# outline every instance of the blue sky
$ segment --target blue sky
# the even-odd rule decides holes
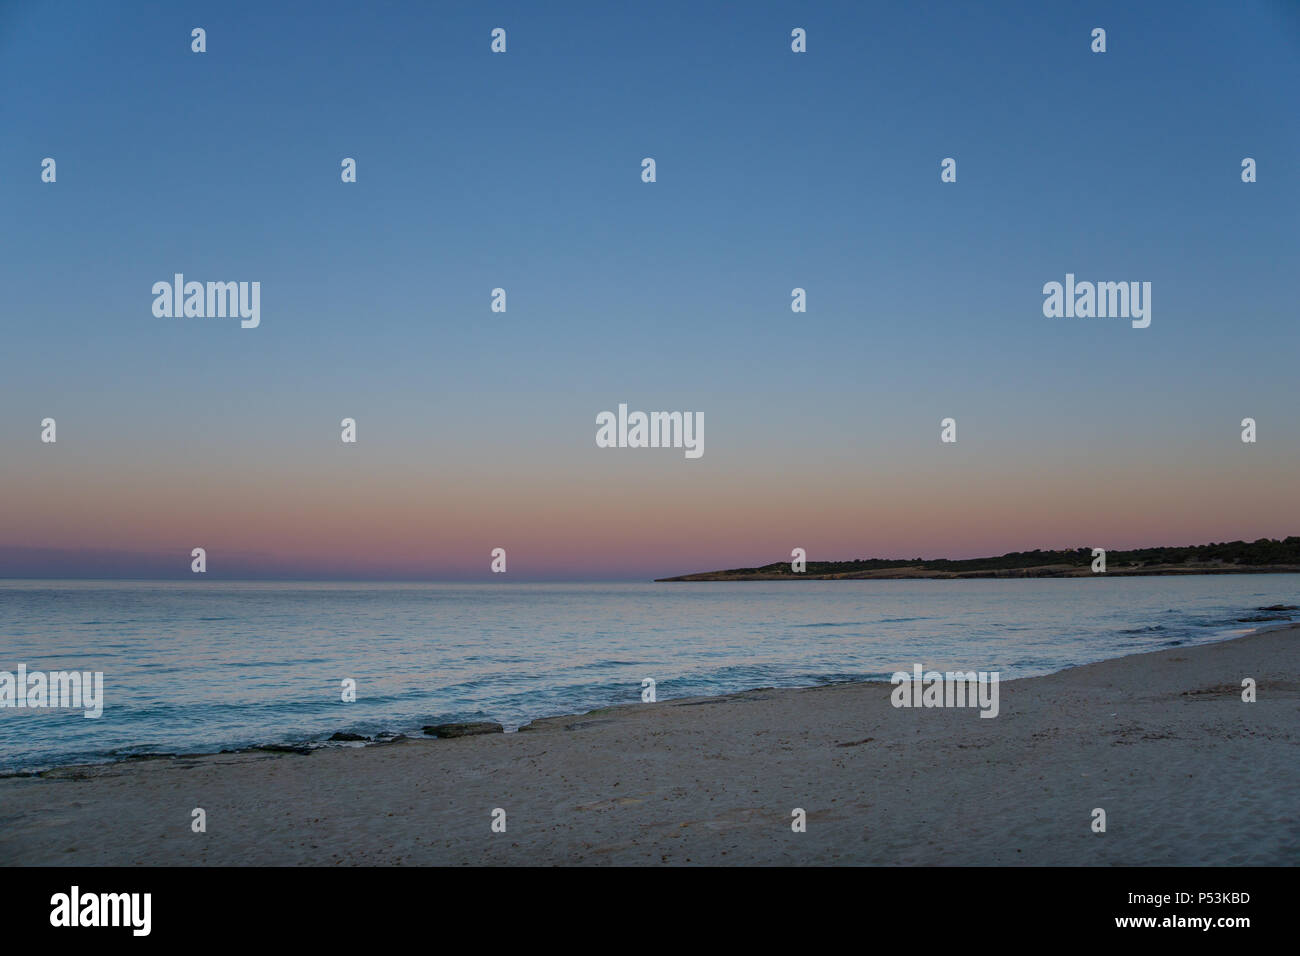
[[[199,454],[223,469],[308,458],[347,408],[392,447],[427,435],[429,459],[456,456],[560,476],[585,469],[594,413],[618,404],[709,410],[711,450],[737,477],[788,463],[871,462],[890,447],[901,470],[922,465],[898,448],[957,408],[984,444],[988,467],[1078,447],[1081,434],[1097,438],[1096,457],[1150,450],[1162,475],[1220,457],[1218,433],[1254,412],[1275,444],[1271,485],[1296,458],[1295,383],[1300,16],[1294,3],[485,4],[9,3],[0,4],[0,277],[6,291],[0,425],[11,481],[38,484],[32,423],[54,411],[106,472],[130,482],[144,463],[179,474]],[[180,270],[192,279],[262,281],[262,328],[153,318],[150,286]],[[1041,286],[1069,272],[1083,279],[1152,281],[1153,324],[1043,318]],[[489,290],[507,288],[509,312],[488,312]],[[940,159],[957,159],[958,183],[939,183]],[[792,287],[808,289],[808,313],[789,312]],[[808,30],[808,54],[790,53],[792,27]],[[57,158],[58,183],[39,182],[42,157]],[[508,53],[489,53],[490,30],[508,30]],[[358,160],[357,184],[339,182],[342,157]],[[1239,181],[1243,156],[1258,160],[1258,183]],[[190,52],[191,27],[206,28],[208,52]],[[639,181],[643,156],[657,159],[657,183]],[[1108,52],[1090,52],[1090,30],[1107,29]]]

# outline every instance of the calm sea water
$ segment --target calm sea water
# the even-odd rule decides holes
[[[1263,625],[1237,622],[1267,604],[1300,604],[1300,575],[1213,576],[1020,580],[658,584],[450,585],[0,581],[0,669],[103,671],[105,712],[95,721],[76,712],[0,709],[0,772],[33,769],[154,752],[200,752],[260,744],[321,740],[338,730],[417,732],[423,723],[486,718],[513,728],[534,718],[639,700],[641,679],[654,678],[660,699],[722,693],[760,686],[793,686],[882,678],[920,662],[926,668],[996,670],[1006,679],[1047,673],[1076,664],[1178,645],[1216,641]],[[340,681],[357,680],[358,701],[341,703]]]

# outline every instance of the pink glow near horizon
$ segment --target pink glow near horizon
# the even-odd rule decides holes
[[[10,502],[22,502],[0,518],[0,547],[172,553],[202,545],[212,554],[240,554],[254,566],[284,565],[325,574],[378,573],[417,577],[460,576],[485,571],[490,548],[506,547],[515,576],[649,576],[761,564],[788,559],[791,547],[804,547],[813,561],[879,557],[976,557],[1020,550],[1091,546],[1123,548],[1286,536],[1300,528],[1300,508],[1290,487],[1227,470],[1184,473],[1176,488],[1135,467],[1126,471],[1041,473],[1017,483],[987,472],[935,471],[923,476],[877,476],[860,484],[833,476],[756,474],[746,478],[701,471],[694,481],[617,480],[557,475],[526,481],[477,477],[453,485],[425,486],[412,478],[370,477],[363,487],[331,475],[313,483],[225,481],[204,475],[187,482],[112,481],[31,475],[10,483]]]

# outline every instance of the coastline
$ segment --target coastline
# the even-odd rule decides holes
[[[1087,567],[1063,565],[1048,565],[1023,568],[969,571],[948,571],[917,567],[830,573],[775,571],[709,571],[656,579],[652,583],[763,582],[785,581],[972,580],[1095,578],[1100,577]],[[1166,566],[1147,568],[1114,568],[1105,572],[1106,577],[1165,577],[1213,575],[1286,574],[1300,573],[1300,565],[1232,567],[1218,566],[1196,567]]]
[[[385,745],[325,747],[306,755],[266,751],[123,760],[0,779],[0,858],[11,864],[677,864],[1289,864],[1300,858],[1300,825],[1293,795],[1300,787],[1300,625],[1279,625],[1213,643],[1140,653],[1002,683],[1001,714],[986,721],[974,709],[901,709],[890,706],[888,682],[857,682],[628,705],[534,721],[526,732],[450,739],[406,738]],[[1091,811],[1107,809],[1108,833],[1090,832]],[[190,814],[198,806],[207,812],[207,833],[191,832]],[[1258,702],[1241,702],[1243,677],[1258,681]],[[791,832],[791,810],[807,810],[807,833]],[[506,809],[507,833],[492,833],[490,813]]]
[[[454,726],[464,722],[498,726],[503,733],[524,732],[551,720],[578,720],[589,714],[630,705],[595,699],[578,704],[591,710],[553,710],[512,720],[483,710],[473,716],[437,714],[391,722],[377,729],[374,720],[308,732],[275,733],[261,738],[249,735],[217,742],[212,747],[188,751],[127,744],[110,751],[78,755],[79,759],[33,763],[17,767],[0,765],[0,780],[11,778],[57,776],[99,766],[155,760],[190,759],[252,753],[289,753],[305,755],[321,750],[386,745],[402,739],[427,739],[424,730],[435,725]],[[1212,636],[1185,646],[1197,646],[1203,641],[1214,643],[1233,639],[1277,627],[1285,627],[1294,620],[1295,605],[1258,606],[1252,616],[1223,621]],[[856,676],[806,684],[785,683],[778,686],[736,686],[704,694],[660,697],[660,703],[722,698],[758,691],[804,690],[827,686],[880,683],[885,676]],[[1041,676],[1108,659],[1090,657],[1061,665],[1056,670],[1002,678],[1003,682],[1025,676]],[[1130,656],[1148,651],[1128,650],[1119,656]]]

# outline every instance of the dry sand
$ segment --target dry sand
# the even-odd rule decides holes
[[[545,721],[522,733],[319,750],[309,756],[253,753],[69,768],[42,777],[0,779],[0,862],[11,864],[1040,864],[1295,864],[1300,851],[1300,627],[1286,627],[1215,644],[1125,657],[1001,685],[1001,716],[981,720],[977,710],[895,709],[886,683],[861,683],[629,706]],[[1243,703],[1240,684],[1246,676],[1258,682],[1258,702]],[[191,809],[206,809],[207,833],[191,833]],[[807,833],[791,832],[791,810],[807,810]],[[506,809],[507,833],[490,832],[491,812]],[[1107,811],[1107,833],[1089,829],[1096,806]]]

